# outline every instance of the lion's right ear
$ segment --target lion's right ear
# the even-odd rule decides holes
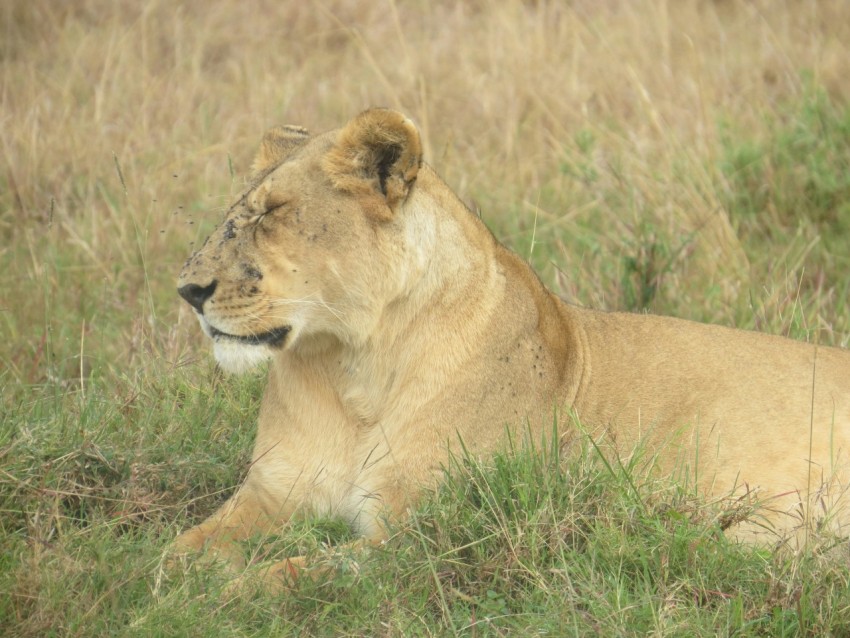
[[[335,144],[323,159],[323,167],[336,188],[358,196],[363,207],[374,218],[388,220],[397,212],[397,207],[405,201],[415,181],[422,162],[422,148],[419,132],[411,120],[399,112],[382,108],[373,108],[362,113],[353,119],[339,131]]]
[[[304,143],[309,137],[308,131],[302,127],[291,125],[286,125],[273,128],[266,132],[262,140],[260,147],[252,165],[252,172],[256,175],[263,173],[283,162],[293,151]]]

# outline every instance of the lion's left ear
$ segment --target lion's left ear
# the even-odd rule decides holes
[[[265,133],[252,165],[252,173],[256,176],[264,173],[280,164],[299,147],[305,143],[309,137],[308,131],[300,126],[287,125],[272,128]]]
[[[412,121],[399,112],[387,109],[370,109],[357,116],[340,130],[335,144],[323,159],[323,166],[335,187],[362,197],[362,204],[369,213],[381,219],[390,219],[407,197],[415,180],[422,161],[422,147],[419,133]]]

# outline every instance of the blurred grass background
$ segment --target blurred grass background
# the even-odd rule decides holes
[[[176,2],[8,0],[0,5],[0,408],[0,624],[9,635],[145,635],[180,617],[177,635],[267,635],[267,631],[326,634],[434,635],[517,631],[546,605],[536,598],[511,599],[509,564],[475,558],[475,588],[437,568],[439,548],[411,567],[403,552],[376,566],[374,601],[383,586],[410,600],[406,613],[376,604],[358,625],[357,602],[321,599],[322,589],[289,600],[282,617],[276,603],[213,603],[201,573],[161,590],[155,575],[161,550],[178,529],[206,516],[237,482],[247,463],[261,379],[219,379],[196,323],[174,292],[176,273],[194,245],[212,229],[242,181],[264,129],[285,122],[326,131],[373,104],[399,108],[421,127],[427,160],[502,240],[532,262],[546,283],[570,301],[599,308],[658,312],[844,346],[850,337],[848,230],[850,226],[850,5],[842,0],[779,2],[763,0],[446,1]],[[746,584],[695,586],[686,550],[676,586],[640,585],[611,608],[565,604],[556,551],[535,566],[538,590],[551,593],[572,633],[724,633],[722,627],[765,634],[847,632],[848,598],[842,569],[813,555],[792,559],[752,554],[723,561],[756,561]],[[661,540],[638,535],[637,556],[653,555]],[[422,584],[394,583],[398,568],[427,575]],[[590,591],[613,574],[586,566]],[[664,602],[686,590],[683,617]],[[546,509],[563,520],[565,499],[553,498]],[[469,541],[436,534],[450,548]],[[627,615],[642,604],[650,611],[644,619]],[[630,541],[615,534],[614,556]],[[481,624],[483,612],[506,620]]]

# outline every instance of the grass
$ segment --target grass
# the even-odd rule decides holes
[[[844,545],[821,539],[798,553],[736,546],[718,531],[731,513],[723,503],[702,503],[672,478],[649,475],[642,464],[610,465],[580,436],[569,454],[540,449],[481,461],[454,458],[445,484],[384,547],[365,557],[330,556],[340,567],[332,580],[302,583],[281,598],[256,591],[233,596],[224,573],[193,567],[178,575],[161,570],[165,547],[178,531],[204,518],[230,493],[247,467],[262,378],[223,378],[215,371],[196,323],[174,293],[174,278],[193,245],[207,235],[241,181],[263,129],[278,123],[300,123],[317,131],[336,126],[369,105],[401,107],[422,127],[428,160],[503,240],[528,259],[552,288],[583,305],[670,314],[847,347],[850,336],[848,240],[850,221],[850,92],[845,81],[850,35],[850,7],[839,0],[794,5],[742,0],[626,3],[420,2],[193,3],[15,0],[0,5],[0,484],[0,632],[9,636],[140,635],[764,635],[849,635],[850,585]],[[308,521],[245,550],[262,559],[304,550],[324,557],[323,544],[347,536],[335,521]]]

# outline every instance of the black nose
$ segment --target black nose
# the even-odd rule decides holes
[[[213,294],[217,285],[217,281],[213,280],[208,286],[202,286],[195,284],[188,284],[178,288],[178,294],[183,298],[200,313],[203,313],[203,305]]]

